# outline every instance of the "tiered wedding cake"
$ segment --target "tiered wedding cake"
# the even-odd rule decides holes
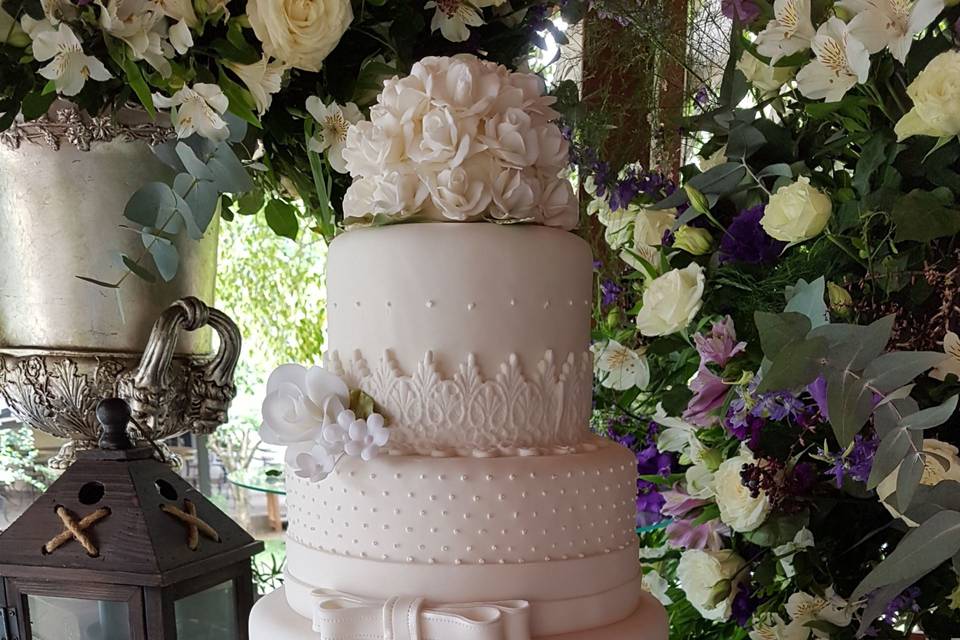
[[[636,464],[632,452],[589,433],[592,380],[590,337],[592,269],[589,245],[566,230],[538,224],[430,221],[347,231],[330,245],[328,264],[329,349],[323,370],[286,365],[272,375],[264,408],[265,432],[271,441],[289,444],[287,566],[285,588],[264,598],[254,609],[250,626],[252,640],[529,640],[665,640],[667,623],[662,608],[642,590],[635,531]],[[509,82],[505,72],[470,58],[433,64],[468,64],[476,86],[484,69]],[[435,207],[445,194],[427,179],[429,199]],[[529,218],[548,224],[535,201]],[[438,90],[427,82],[416,86],[426,94]],[[430,204],[416,207],[435,221]],[[539,198],[555,184],[536,186]],[[367,213],[388,214],[368,202]],[[543,181],[556,180],[556,170],[547,170]],[[493,93],[499,101],[506,91],[501,85]]]

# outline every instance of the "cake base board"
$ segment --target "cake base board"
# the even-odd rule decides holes
[[[549,636],[537,636],[534,640],[668,640],[668,626],[666,612],[654,598],[648,594],[644,594],[639,606],[631,616],[620,622],[601,628]],[[249,625],[250,640],[309,640],[317,636],[312,629],[311,621],[299,615],[288,607],[283,587],[261,598],[256,604],[251,612]]]

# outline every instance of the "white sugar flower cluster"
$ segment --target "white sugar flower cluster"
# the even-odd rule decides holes
[[[436,220],[471,221],[485,219],[528,221],[572,230],[578,223],[578,204],[570,181],[561,175],[568,165],[568,145],[554,121],[559,115],[551,106],[555,99],[544,95],[541,79],[531,74],[510,72],[507,68],[469,55],[426,58],[415,64],[409,76],[387,80],[375,106],[371,108],[370,119],[349,127],[343,158],[354,180],[344,199],[344,214],[347,222],[383,217],[399,219],[415,216]]]

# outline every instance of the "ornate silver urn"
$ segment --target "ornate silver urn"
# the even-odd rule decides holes
[[[239,351],[239,332],[227,315],[200,302],[214,297],[218,229],[214,220],[202,241],[176,240],[180,261],[177,276],[168,282],[148,283],[126,273],[115,261],[118,253],[137,258],[145,249],[140,233],[123,226],[122,212],[131,195],[145,183],[170,178],[169,169],[151,152],[148,142],[162,141],[170,132],[156,125],[113,123],[61,111],[0,135],[0,394],[23,421],[40,430],[70,440],[50,464],[62,468],[72,463],[74,451],[95,446],[98,432],[94,409],[100,398],[119,395],[132,404],[139,438],[155,442],[189,431],[208,434],[225,421],[227,408],[235,393],[232,380]],[[77,275],[122,285],[111,289],[91,284]],[[213,354],[211,327],[220,335],[219,350]]]

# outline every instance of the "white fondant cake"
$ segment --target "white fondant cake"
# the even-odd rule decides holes
[[[466,223],[420,223],[350,231],[331,243],[328,265],[329,351],[325,368],[371,396],[391,431],[386,454],[367,461],[345,456],[322,482],[287,473],[288,559],[284,596],[272,595],[256,605],[251,620],[252,640],[355,640],[381,638],[432,640],[665,640],[667,622],[662,608],[642,591],[635,530],[636,462],[631,451],[589,433],[592,377],[589,344],[592,267],[588,245],[572,233],[547,227]]]

